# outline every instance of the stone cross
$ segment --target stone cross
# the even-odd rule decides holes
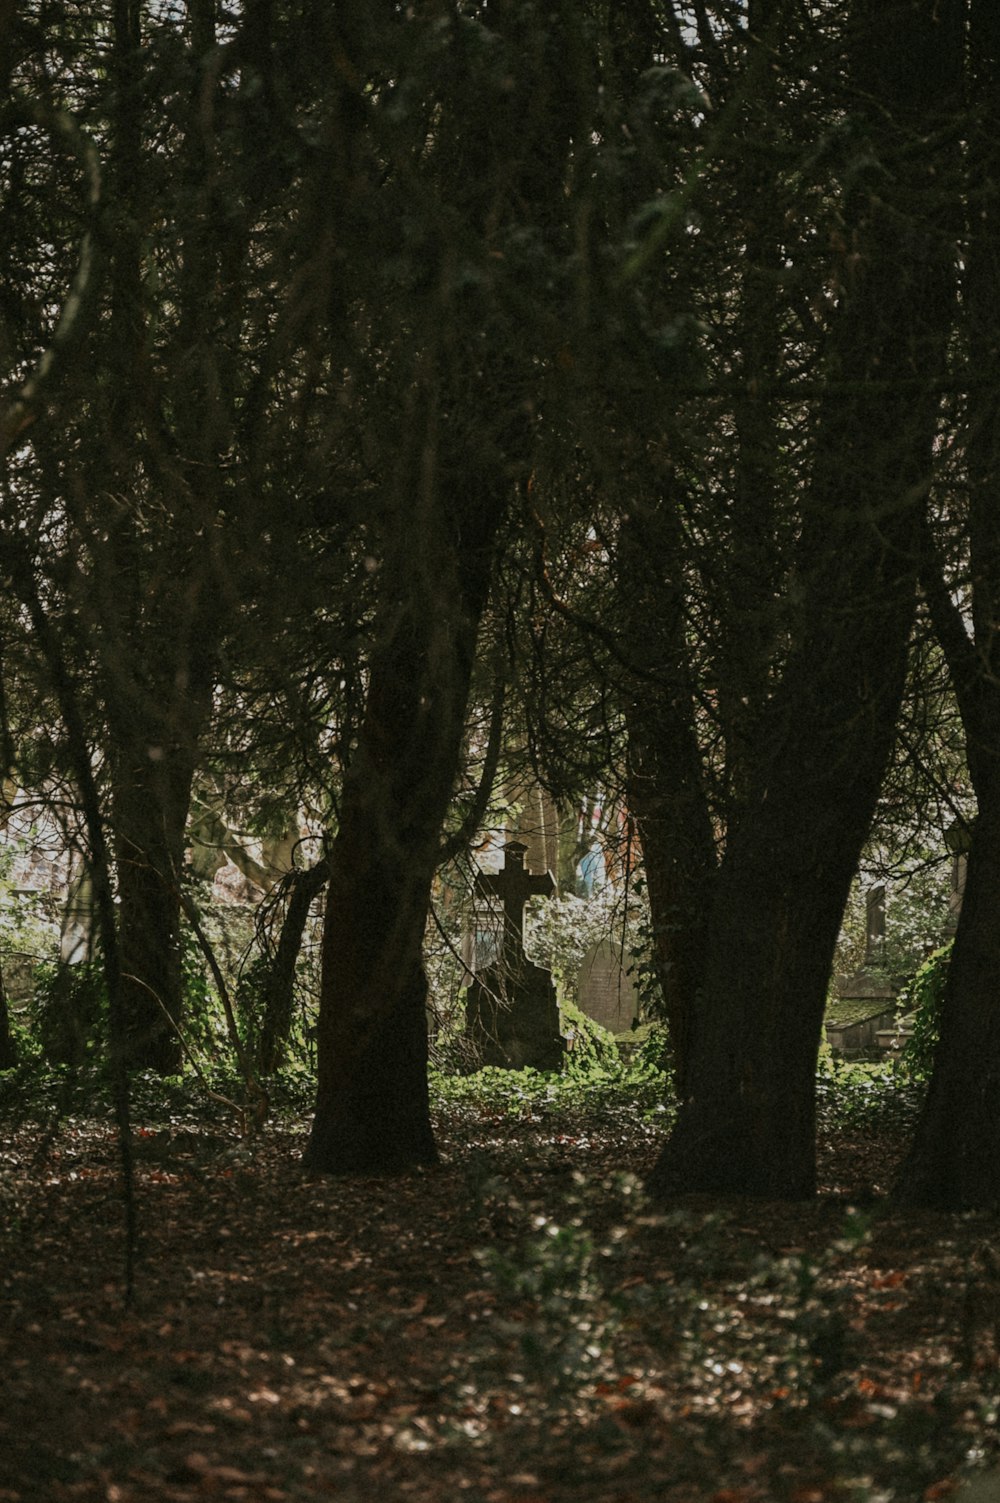
[[[477,873],[476,889],[479,894],[500,898],[503,908],[504,920],[502,957],[505,968],[510,972],[517,971],[524,959],[524,905],[534,895],[550,896],[555,889],[551,874],[533,875],[524,869],[524,857],[528,847],[514,840],[504,846],[504,866],[499,873]]]

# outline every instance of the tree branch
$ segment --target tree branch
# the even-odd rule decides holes
[[[502,674],[498,672],[492,700],[490,726],[481,775],[472,801],[457,830],[447,837],[439,847],[438,864],[443,865],[466,849],[482,823],[494,784],[502,746],[503,715],[506,693],[506,687]]]
[[[0,460],[6,456],[29,427],[37,420],[55,375],[84,332],[96,282],[97,248],[94,232],[88,227],[81,240],[76,269],[49,343],[15,396],[0,410]],[[92,140],[80,129],[70,114],[25,101],[19,101],[7,113],[4,123],[8,131],[28,124],[40,126],[63,140],[83,167],[86,183],[87,217],[93,221],[101,200],[101,179],[98,153]]]

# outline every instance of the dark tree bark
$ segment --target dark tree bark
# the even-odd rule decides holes
[[[110,256],[107,330],[101,357],[107,368],[108,445],[91,452],[81,494],[105,497],[100,515],[71,494],[71,513],[89,557],[75,584],[81,595],[80,618],[91,631],[83,649],[95,652],[106,718],[123,996],[132,1066],[169,1074],[180,1068],[183,997],[180,948],[180,885],[191,788],[202,734],[210,713],[224,608],[244,540],[231,522],[235,489],[224,457],[231,449],[240,389],[232,347],[230,305],[246,287],[247,273],[231,259],[244,249],[250,210],[242,199],[243,163],[231,162],[233,193],[221,203],[216,155],[227,114],[204,66],[216,40],[214,0],[189,5],[190,45],[176,76],[178,97],[183,98],[174,166],[178,189],[173,211],[179,266],[166,319],[152,306],[147,278],[150,228],[164,209],[150,204],[148,120],[160,97],[142,27],[155,25],[138,0],[114,0],[109,175],[119,214]],[[240,448],[242,473],[249,469],[265,438],[259,433]],[[253,532],[246,503],[240,528]]]
[[[119,749],[112,766],[111,810],[118,897],[119,953],[123,1002],[126,1014],[130,1066],[167,1075],[180,1071],[183,1055],[179,1031],[184,1017],[180,937],[181,913],[179,884],[184,861],[185,831],[194,767],[193,745],[184,754],[163,744],[162,735],[144,744],[128,738],[130,755]]]
[[[972,827],[965,888],[942,1005],[940,1037],[926,1103],[893,1194],[900,1203],[952,1210],[995,1207],[1000,1201],[1000,1011],[996,1005],[1000,967],[1000,729],[1000,509],[996,484],[1000,471],[1000,201],[1000,15],[994,5],[976,0],[970,12],[970,70],[974,94],[968,153],[969,198],[972,206],[964,289],[969,323],[968,530],[971,589],[971,634],[953,595],[928,532],[922,582],[936,633],[947,658],[963,722],[970,775],[977,802],[977,815]]]
[[[364,721],[344,782],[324,922],[316,1111],[305,1163],[323,1172],[387,1172],[435,1160],[428,1106],[428,1031],[422,947],[441,834],[459,768],[477,634],[491,584],[499,531],[529,472],[534,406],[542,365],[524,316],[538,288],[512,287],[505,267],[525,225],[565,246],[567,145],[584,124],[579,93],[590,81],[572,8],[549,12],[501,3],[489,19],[494,44],[488,52],[469,49],[470,30],[456,23],[447,34],[452,51],[436,65],[431,94],[439,90],[435,151],[420,146],[426,173],[412,207],[422,214],[429,189],[437,202],[428,240],[441,251],[407,311],[408,330],[392,351],[404,397],[381,569],[378,631],[371,658]],[[478,256],[490,271],[468,283],[464,272]],[[407,165],[400,182],[413,187]]]
[[[857,259],[846,272],[826,358],[829,389],[817,412],[813,476],[804,511],[796,572],[793,635],[780,684],[763,716],[744,807],[713,884],[700,989],[695,1002],[687,1097],[651,1179],[654,1192],[698,1191],[796,1198],[815,1189],[815,1066],[833,951],[847,892],[871,818],[892,743],[915,604],[919,525],[931,468],[938,405],[932,384],[941,376],[952,311],[953,248],[942,225],[942,206],[920,229],[903,219],[906,192],[890,204],[881,172],[857,184],[848,201],[851,240]],[[962,41],[957,9],[929,4],[907,7],[907,69],[898,68],[898,38],[882,6],[867,0],[854,9],[853,68],[858,114],[877,157],[891,155],[900,174],[911,135],[954,103],[960,75]]]
[[[699,987],[705,950],[708,903],[716,862],[715,842],[694,721],[694,694],[689,667],[684,592],[671,582],[680,552],[673,498],[649,514],[637,511],[622,526],[619,543],[619,575],[622,585],[626,651],[630,666],[642,671],[626,703],[628,754],[626,794],[641,842],[652,924],[653,959],[662,994],[670,1038],[674,1086],[681,1098],[687,1095],[693,1024],[693,1003]]]
[[[1000,1011],[997,1006],[997,979],[1000,974],[1000,924],[996,921],[1000,896],[1000,758],[991,753],[989,777],[980,774],[976,786],[979,809],[969,852],[965,890],[942,1003],[940,1034],[929,1091],[910,1150],[898,1176],[892,1197],[900,1204],[958,1211],[995,1208],[1000,1202]],[[991,714],[994,736],[1000,738],[1000,703]]]
[[[774,668],[775,605],[787,559],[777,540],[780,436],[774,394],[783,340],[779,292],[786,205],[775,191],[774,165],[784,129],[774,103],[781,76],[770,64],[776,41],[783,39],[787,7],[751,0],[738,44],[744,61],[737,73],[735,48],[705,58],[712,96],[730,99],[741,124],[714,181],[714,213],[724,216],[716,248],[730,264],[714,274],[725,284],[724,304],[734,306],[731,356],[740,377],[731,412],[733,454],[727,474],[724,445],[717,473],[704,486],[716,496],[728,485],[732,503],[723,510],[708,502],[714,556],[700,579],[710,603],[711,641],[690,596],[691,578],[699,572],[686,527],[684,422],[670,437],[669,448],[680,456],[659,495],[647,481],[621,528],[617,563],[627,662],[634,672],[624,708],[629,745],[627,795],[642,845],[652,924],[653,957],[671,1039],[674,1087],[684,1097],[717,856],[725,830],[736,827]],[[713,274],[680,255],[659,292],[671,314],[694,303]],[[708,769],[698,737],[706,671],[710,674],[714,730],[725,761]],[[654,32],[648,57],[633,46],[628,74],[633,90],[662,42]],[[682,34],[671,38],[679,67],[689,66]],[[657,160],[647,195],[660,191],[663,164]]]
[[[434,571],[404,563],[405,605],[372,662],[365,719],[343,791],[340,828],[329,853],[330,878],[324,923],[316,1112],[304,1163],[321,1172],[393,1172],[437,1159],[427,1101],[428,1032],[422,946],[442,827],[459,765],[477,630],[489,584],[494,533],[503,515],[503,499],[474,492],[466,504],[479,512],[463,528],[449,506],[439,506],[435,537],[425,537],[417,553],[433,548]]]
[[[2,976],[0,976],[0,1071],[14,1068],[18,1062],[17,1052],[11,1028],[9,1005],[7,993]]]

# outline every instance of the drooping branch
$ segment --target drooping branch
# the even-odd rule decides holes
[[[961,608],[956,602],[946,580],[939,551],[934,544],[929,525],[925,522],[922,531],[919,578],[933,628],[947,661],[960,711],[967,727],[975,722],[977,693],[979,688],[980,668],[976,647],[966,627]]]
[[[82,167],[86,185],[87,226],[81,239],[76,268],[54,329],[45,349],[15,395],[6,401],[0,414],[0,461],[4,458],[40,415],[56,375],[64,365],[72,348],[78,344],[86,328],[97,280],[98,254],[96,235],[93,226],[101,200],[101,176],[98,152],[93,142],[69,113],[26,101],[18,101],[7,112],[4,123],[7,133],[31,125],[43,128],[67,145]]]
[[[73,769],[79,787],[93,877],[105,984],[108,992],[109,1028],[116,1120],[118,1128],[122,1170],[125,1231],[125,1256],[124,1279],[126,1305],[132,1302],[138,1227],[131,1136],[131,1109],[124,1002],[110,857],[92,756],[76,688],[61,643],[42,600],[29,553],[21,538],[0,537],[0,572],[10,578],[14,590],[28,612],[35,637],[49,673],[66,732]]]
[[[439,866],[453,859],[467,848],[483,821],[494,784],[502,747],[503,717],[506,695],[506,687],[503,677],[498,673],[491,704],[490,725],[480,778],[473,798],[458,828],[442,844],[439,850]]]
[[[310,907],[330,878],[329,857],[325,855],[309,869],[292,871],[282,880],[281,887],[290,893],[278,940],[267,968],[262,1007],[261,1032],[257,1052],[261,1068],[266,1074],[278,1068],[291,1025],[293,1006],[295,971]]]
[[[213,948],[204,931],[196,906],[178,881],[177,888],[181,907],[192,928],[199,946],[212,974],[224,1012],[228,1035],[252,1105],[249,1116],[242,1112],[244,1132],[248,1129],[259,1130],[266,1119],[269,1109],[268,1095],[257,1079],[250,1056],[240,1036],[234,1008],[226,981]]]

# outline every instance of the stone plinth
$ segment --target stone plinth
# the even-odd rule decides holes
[[[525,960],[513,975],[500,968],[490,968],[476,977],[467,990],[466,1012],[467,1032],[477,1049],[483,1065],[511,1069],[533,1068],[541,1071],[558,1070],[561,1066],[564,1047],[560,1032],[558,1006],[550,972]]]
[[[511,841],[505,848],[505,866],[500,873],[477,875],[476,894],[503,906],[503,934],[501,955],[497,964],[477,973],[468,989],[466,1004],[467,1034],[484,1064],[513,1069],[551,1070],[560,1068],[563,1050],[557,1002],[550,972],[528,961],[523,948],[523,908],[530,896],[550,896],[554,885],[549,873],[533,875],[524,867],[525,845]]]

